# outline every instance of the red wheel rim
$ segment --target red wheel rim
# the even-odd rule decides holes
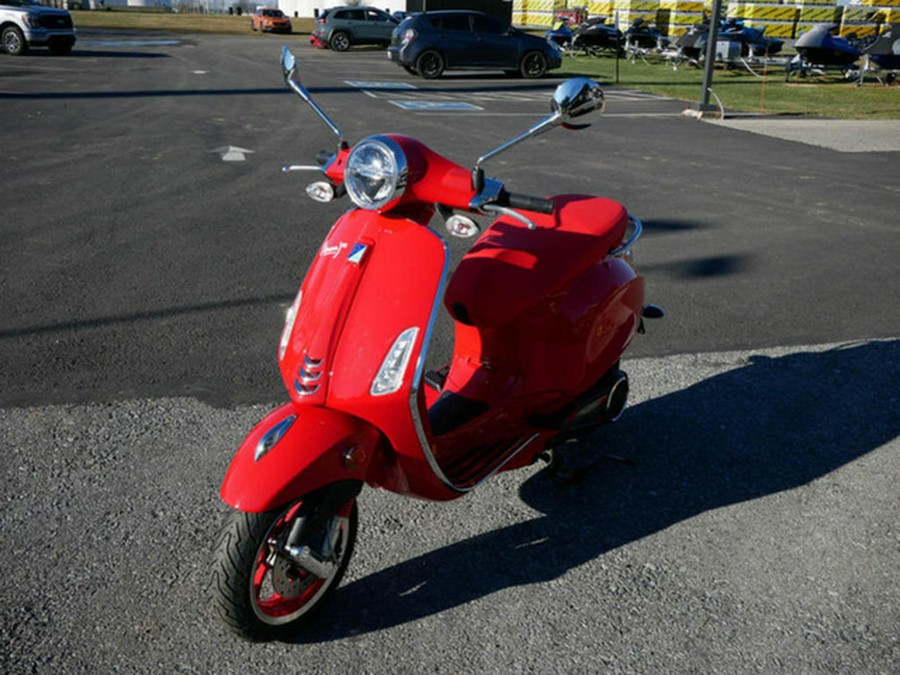
[[[291,526],[302,504],[297,502],[280,515],[270,528],[259,550],[254,564],[250,586],[251,599],[256,615],[266,623],[275,624],[286,623],[297,618],[314,605],[316,600],[321,596],[334,579],[340,566],[336,564],[334,574],[325,578],[317,577],[306,569],[296,569],[298,583],[307,583],[313,579],[298,595],[283,595],[273,588],[271,580],[267,580],[273,572],[273,567],[269,562],[272,549]],[[340,539],[341,557],[346,553],[348,523],[344,523]],[[348,518],[354,504],[352,500],[339,510],[337,515],[343,518]]]

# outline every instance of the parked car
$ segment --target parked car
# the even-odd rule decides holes
[[[265,32],[275,32],[292,33],[292,26],[291,22],[280,9],[265,7],[259,7],[252,16],[251,23],[251,30]]]
[[[325,11],[318,18],[310,39],[311,44],[318,47],[327,47],[337,51],[346,51],[353,45],[376,44],[386,45],[390,43],[392,32],[398,24],[398,20],[380,9],[369,7],[336,7]]]
[[[561,53],[558,46],[542,38],[524,33],[496,17],[476,11],[434,11],[407,16],[393,32],[388,51],[388,58],[411,73],[430,79],[439,77],[446,70],[505,70],[507,74],[533,78],[543,77],[548,70],[559,68],[562,62]]]
[[[9,55],[23,55],[32,47],[48,47],[53,54],[58,55],[69,54],[76,40],[76,35],[71,16],[67,10],[43,6],[32,0],[0,0],[0,47]]]

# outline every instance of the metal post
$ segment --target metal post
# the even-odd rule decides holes
[[[617,31],[616,44],[615,76],[615,83],[619,85],[619,68],[621,48],[618,25],[619,27],[619,11],[615,9],[614,16],[614,25]]]
[[[702,115],[705,112],[718,111],[718,107],[710,102],[710,95],[712,84],[716,55],[717,38],[720,20],[722,0],[713,0],[712,11],[710,21],[704,74],[700,101],[692,107]]]

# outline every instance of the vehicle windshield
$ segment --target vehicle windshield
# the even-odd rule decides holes
[[[15,7],[32,7],[41,6],[37,0],[0,0],[0,5],[10,6]]]

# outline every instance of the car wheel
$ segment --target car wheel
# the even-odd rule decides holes
[[[520,64],[520,72],[523,77],[532,79],[542,77],[546,74],[548,64],[546,56],[540,52],[534,51],[525,54]]]
[[[351,45],[351,41],[349,35],[344,32],[335,32],[331,37],[329,41],[329,45],[332,50],[339,52],[347,51]]]
[[[440,53],[434,50],[428,50],[419,55],[416,61],[416,70],[424,79],[434,79],[440,77],[444,69],[444,60]]]
[[[9,26],[4,28],[0,37],[4,51],[9,54],[14,56],[23,55],[29,50],[23,34],[20,29],[15,26]]]

